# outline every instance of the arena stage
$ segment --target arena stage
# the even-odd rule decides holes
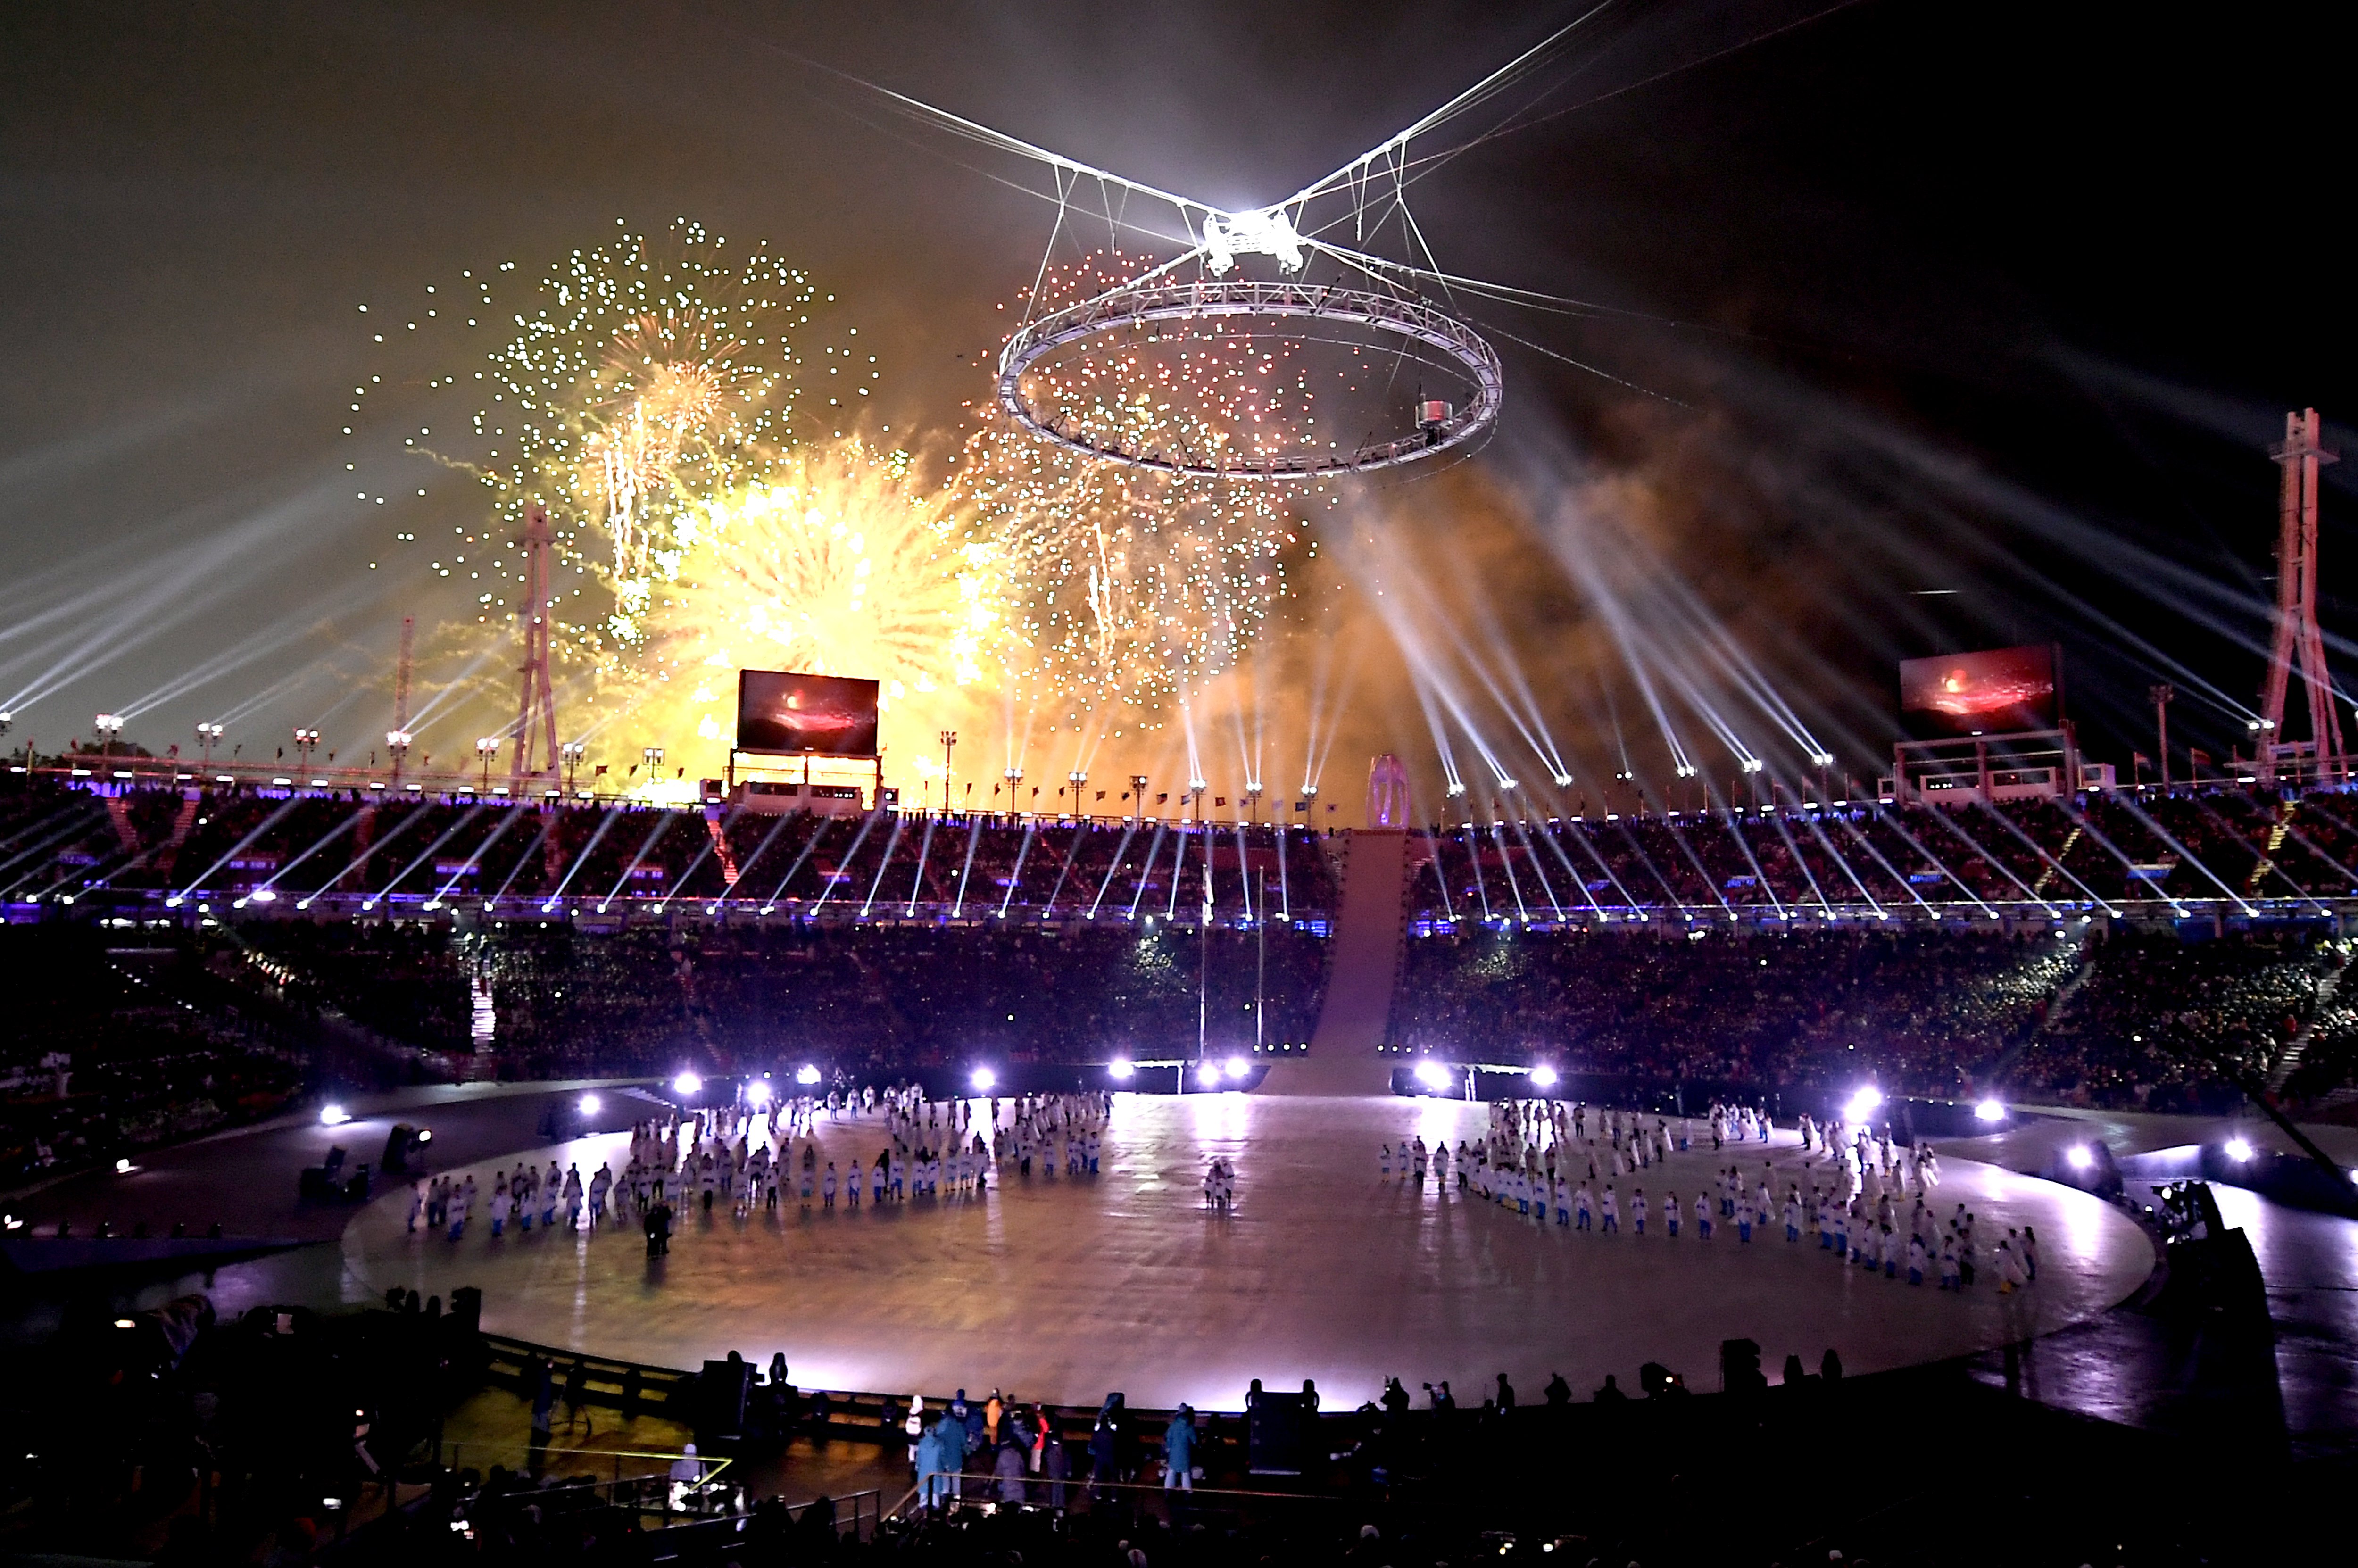
[[[1447,1379],[1461,1403],[1478,1403],[1503,1370],[1527,1402],[1560,1370],[1583,1399],[1610,1372],[1632,1389],[1641,1362],[1661,1361],[1700,1390],[1715,1390],[1721,1340],[1753,1338],[1771,1378],[1790,1352],[1814,1368],[1829,1346],[1853,1374],[1942,1359],[2051,1332],[2105,1312],[2147,1280],[2155,1254],[2135,1223],[2090,1195],[1977,1162],[1944,1158],[1937,1211],[1967,1205],[1984,1258],[2008,1227],[2037,1226],[2041,1266],[2034,1287],[2001,1296],[1992,1270],[1962,1296],[1886,1279],[1770,1231],[1739,1246],[1732,1224],[1698,1241],[1690,1206],[1723,1159],[1704,1145],[1638,1174],[1654,1204],[1673,1188],[1691,1210],[1681,1237],[1585,1234],[1520,1218],[1508,1207],[1379,1179],[1379,1147],[1410,1137],[1474,1139],[1485,1108],[1445,1099],[1118,1096],[1097,1177],[1018,1176],[984,1195],[805,1212],[790,1195],[774,1215],[684,1217],[667,1259],[649,1260],[634,1228],[491,1236],[481,1208],[461,1242],[407,1231],[406,1187],[362,1209],[342,1236],[348,1287],[377,1295],[395,1284],[434,1294],[480,1285],[487,1331],[598,1356],[686,1369],[733,1349],[762,1364],[783,1350],[798,1386],[892,1393],[990,1390],[1064,1405],[1094,1405],[1114,1389],[1140,1406],[1238,1410],[1251,1378],[1281,1390],[1313,1377],[1331,1408],[1375,1397],[1388,1374],[1417,1386]],[[819,1124],[823,1161],[873,1160],[885,1137],[875,1119]],[[626,1133],[517,1152],[517,1159],[622,1164]],[[1798,1174],[1803,1158],[1792,1133],[1730,1153],[1755,1178],[1764,1157]],[[1238,1173],[1234,1212],[1206,1210],[1201,1173],[1216,1154]],[[472,1167],[487,1196],[494,1164]]]

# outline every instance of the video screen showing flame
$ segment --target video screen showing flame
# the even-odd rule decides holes
[[[880,687],[877,680],[750,669],[741,671],[736,745],[742,752],[868,758],[877,755]]]
[[[1899,667],[1900,708],[1904,723],[1919,737],[1932,738],[2054,729],[2060,720],[2059,653],[2051,644],[2033,644],[1903,661]]]

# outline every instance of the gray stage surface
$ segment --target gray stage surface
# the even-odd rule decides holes
[[[1642,1361],[1659,1360],[1711,1390],[1723,1338],[1757,1339],[1770,1374],[1790,1351],[1812,1364],[1831,1345],[1854,1373],[1942,1359],[2052,1331],[2105,1312],[2147,1280],[2155,1258],[2142,1231],[2103,1202],[2060,1185],[1952,1158],[1933,1200],[1943,1214],[1962,1200],[1977,1215],[1984,1250],[2010,1226],[2038,1226],[2042,1268],[2034,1288],[2002,1298],[1989,1271],[1963,1297],[1881,1279],[1780,1236],[1739,1247],[1729,1226],[1706,1245],[1693,1237],[1578,1234],[1518,1218],[1509,1209],[1379,1179],[1378,1146],[1410,1136],[1471,1138],[1484,1108],[1449,1100],[1119,1096],[1098,1177],[1015,1180],[986,1195],[802,1214],[791,1196],[774,1217],[690,1219],[658,1262],[632,1230],[490,1238],[481,1213],[461,1242],[406,1232],[406,1189],[363,1209],[343,1234],[346,1271],[355,1296],[399,1284],[431,1293],[479,1284],[489,1330],[594,1354],[684,1368],[734,1349],[761,1363],[783,1350],[800,1386],[891,1392],[1002,1389],[1013,1397],[1091,1405],[1117,1388],[1140,1406],[1238,1410],[1250,1378],[1282,1389],[1314,1377],[1331,1406],[1373,1397],[1386,1377],[1452,1382],[1462,1402],[1477,1402],[1502,1369],[1527,1400],[1559,1369],[1583,1395],[1611,1371],[1630,1386]],[[1675,1188],[1688,1204],[1715,1166],[1708,1146],[1639,1174],[1650,1198]],[[883,1133],[874,1120],[820,1126],[826,1158],[873,1162]],[[1238,1202],[1230,1215],[1206,1211],[1199,1176],[1215,1153],[1235,1162]],[[557,1152],[590,1171],[627,1157],[623,1134],[586,1139]],[[1740,1155],[1748,1173],[1768,1158],[1798,1172],[1801,1152],[1789,1135]],[[492,1164],[474,1166],[487,1195]]]

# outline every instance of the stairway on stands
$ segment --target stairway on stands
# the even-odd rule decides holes
[[[2308,1015],[2294,1036],[2269,1068],[2265,1084],[2269,1095],[2280,1094],[2304,1057],[2306,1050],[2329,1005],[2338,992],[2339,985],[2349,965],[2354,949],[2350,944],[2343,943],[2331,970],[2321,978],[2312,996]]]
[[[723,829],[720,807],[716,804],[706,806],[705,819],[715,855],[722,868],[725,884],[732,890],[740,876],[740,869]]]
[[[2082,836],[2083,827],[2075,824],[2059,851],[2054,854],[2033,885],[2031,892],[2034,899],[2043,898],[2047,889],[2068,856]]]
[[[128,801],[120,795],[107,798],[107,812],[124,855],[137,855],[141,847],[136,828],[130,819]]]
[[[182,802],[176,815],[170,833],[157,852],[157,865],[160,879],[168,883],[177,862],[178,856],[193,829],[201,806],[201,792],[192,788],[184,791]]]
[[[1984,1087],[2003,1087],[2022,1057],[2061,1022],[2075,995],[2094,977],[2095,960],[2090,941],[2082,935],[2075,955],[2079,960],[2072,973],[2063,980],[2050,995],[2043,1016],[2013,1045],[2004,1051],[1980,1079]]]
[[[1326,990],[1306,1059],[1273,1063],[1260,1092],[1288,1095],[1371,1096],[1390,1093],[1393,1063],[1379,1051],[1386,1040],[1405,935],[1404,891],[1408,836],[1403,831],[1363,830],[1347,834],[1340,899],[1332,931]]]
[[[2294,803],[2279,804],[2277,816],[2270,828],[2263,853],[2256,860],[2247,878],[2244,891],[2247,895],[2255,894],[2264,878],[2276,869],[2274,858],[2289,832],[2291,813],[2296,807]]]

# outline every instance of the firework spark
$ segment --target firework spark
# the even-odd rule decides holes
[[[624,727],[675,740],[691,734],[724,745],[732,727],[736,671],[746,666],[878,678],[885,746],[898,755],[923,755],[936,728],[996,698],[1007,651],[1002,557],[995,546],[965,536],[937,493],[925,493],[903,454],[876,455],[848,438],[807,444],[774,460],[763,479],[711,499],[676,525],[681,555],[676,574],[654,591],[644,619],[644,642],[602,682],[599,701],[626,714]]]
[[[1022,588],[1013,636],[1032,653],[1042,681],[1070,707],[1125,703],[1158,716],[1174,697],[1232,667],[1285,596],[1288,561],[1312,553],[1306,521],[1336,501],[1330,490],[1314,485],[1293,490],[1173,475],[1094,460],[1033,438],[990,409],[967,439],[951,485],[956,507],[1015,565],[1010,575]],[[1252,430],[1307,408],[1308,377],[1280,347],[1238,336],[1172,337],[1168,343],[1106,347],[1040,368],[1034,406],[1059,409],[1076,427],[1102,434],[1118,426],[1132,446],[1259,450]],[[1043,277],[1043,302],[1090,297],[1136,271],[1132,261],[1109,251]]]

